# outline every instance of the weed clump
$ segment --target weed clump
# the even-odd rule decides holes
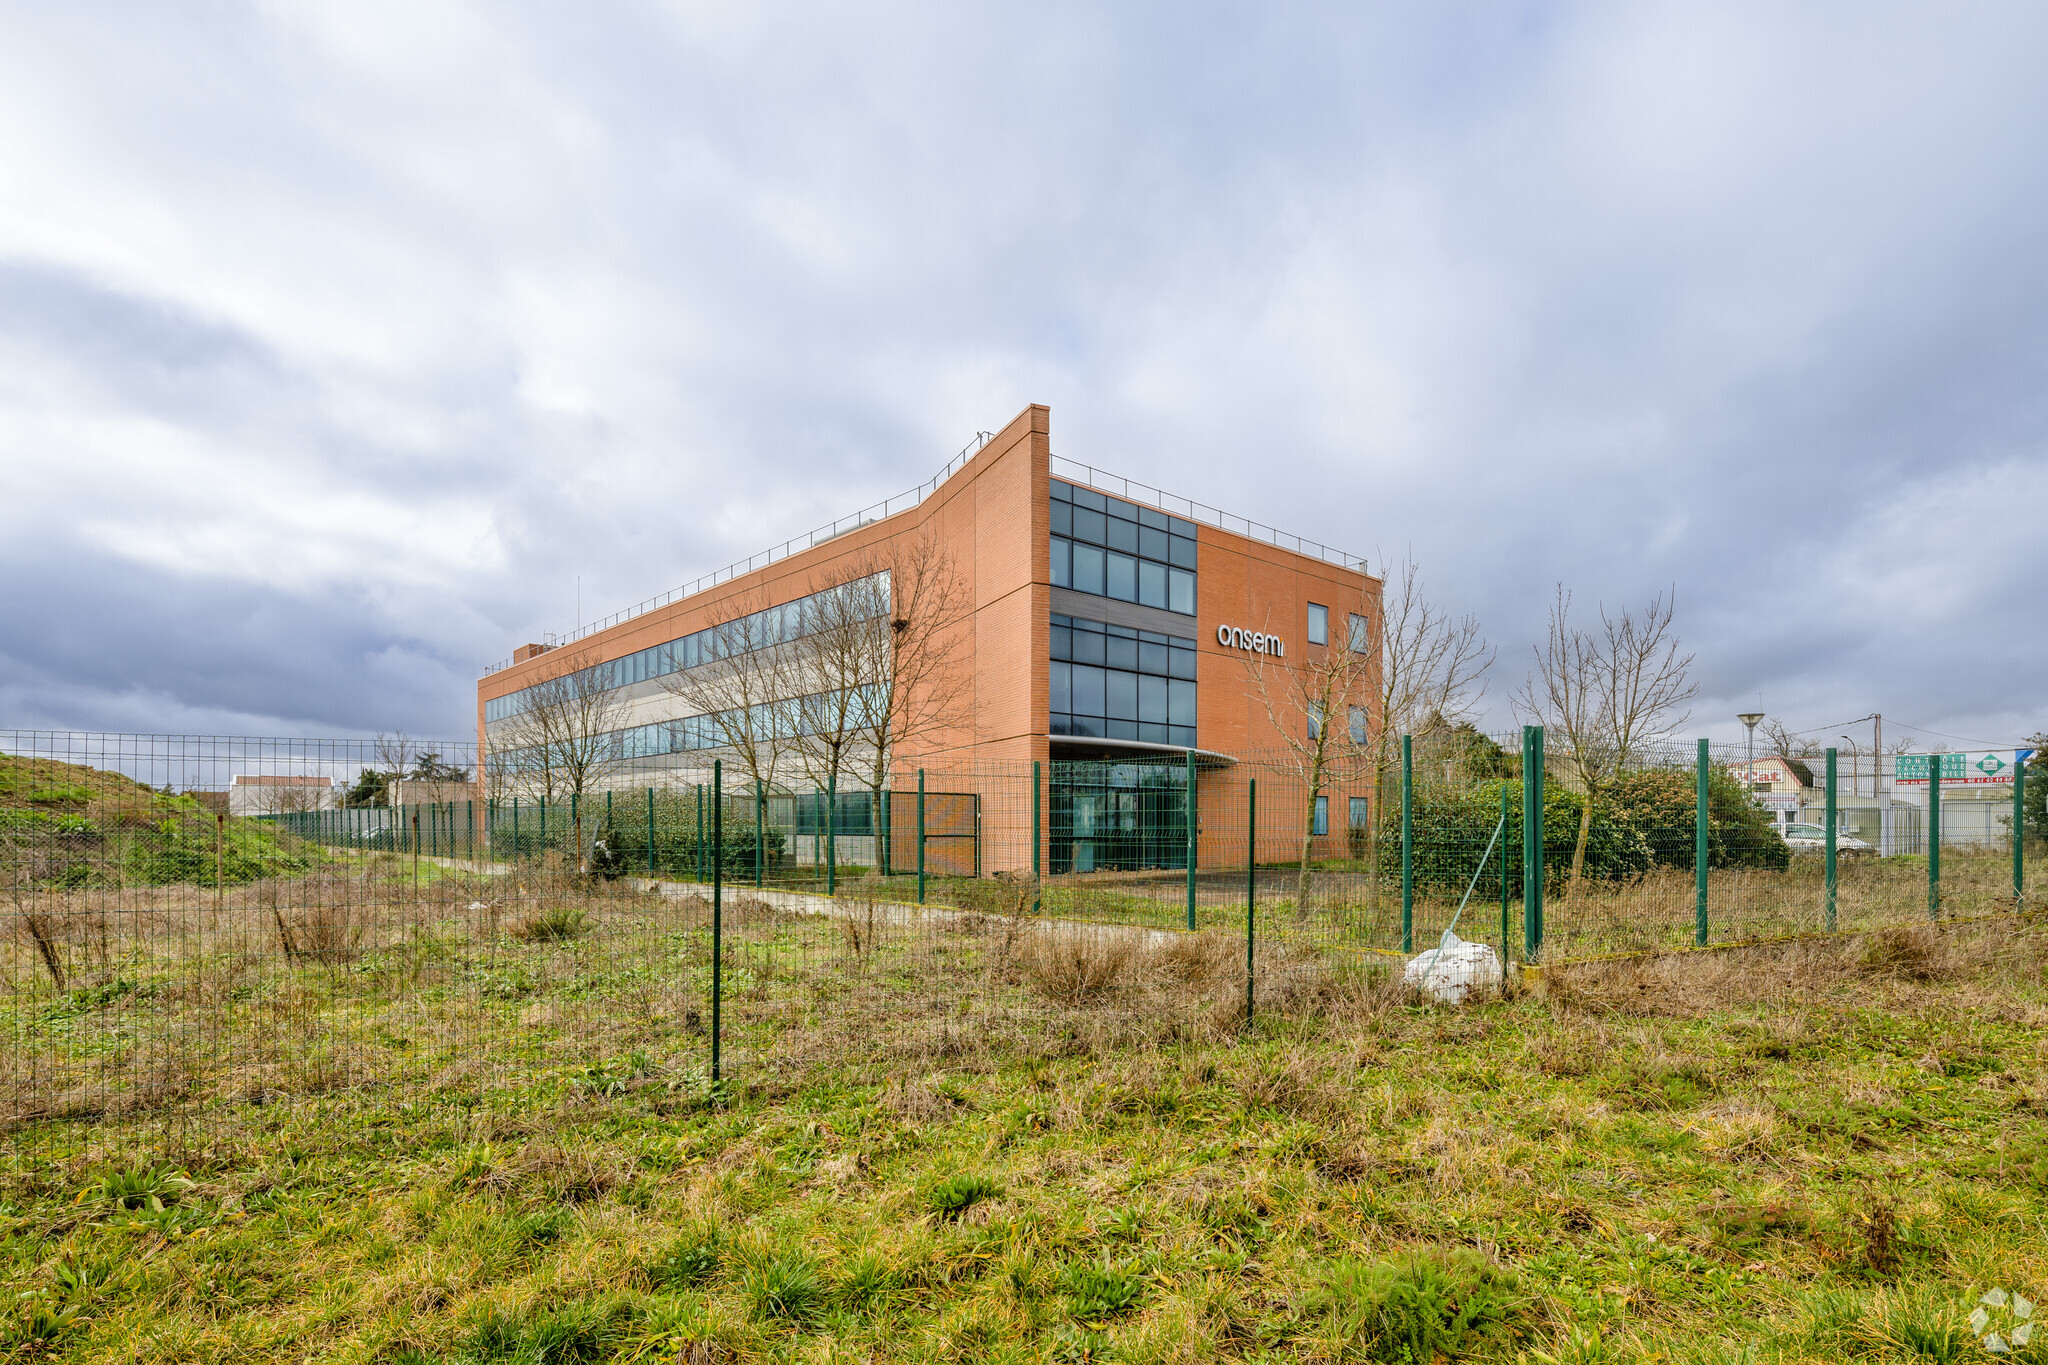
[[[1455,1359],[1515,1322],[1525,1305],[1513,1274],[1468,1249],[1449,1252],[1427,1251],[1392,1261],[1341,1260],[1333,1265],[1311,1303],[1340,1333],[1372,1360],[1424,1365],[1440,1357]]]
[[[1134,984],[1139,955],[1135,937],[1129,932],[1091,927],[1044,927],[1024,939],[1018,959],[1031,984],[1055,1002],[1071,1005],[1094,1002],[1116,989]]]
[[[1003,1192],[995,1181],[986,1176],[974,1173],[963,1173],[938,1182],[928,1191],[927,1202],[934,1211],[944,1218],[956,1218],[975,1204],[998,1196]]]
[[[714,1229],[686,1231],[649,1268],[649,1277],[657,1287],[672,1290],[689,1289],[706,1283],[716,1275],[722,1264],[724,1252],[723,1239]]]
[[[1074,1317],[1084,1322],[1099,1321],[1131,1311],[1144,1300],[1145,1278],[1129,1263],[1083,1263],[1069,1266],[1062,1278],[1062,1287]]]
[[[813,1320],[827,1306],[827,1286],[815,1263],[799,1250],[751,1264],[742,1274],[741,1289],[753,1316],[760,1321],[781,1320],[800,1324]]]
[[[535,943],[564,942],[580,937],[589,931],[587,916],[583,911],[564,907],[559,907],[540,911],[514,924],[511,928],[512,935],[524,942]]]

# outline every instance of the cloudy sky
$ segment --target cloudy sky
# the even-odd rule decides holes
[[[608,613],[914,483],[1030,401],[1053,407],[1054,450],[1375,558],[1411,548],[1439,599],[1478,616],[1501,649],[1493,700],[1520,681],[1556,582],[1587,604],[1638,602],[1671,585],[1702,688],[1692,732],[1730,738],[1753,702],[1805,729],[1868,714],[1987,744],[2048,726],[2048,156],[2048,10],[2036,5],[938,5],[92,4],[0,6],[0,725],[287,735],[466,734],[479,669],[551,629]]]

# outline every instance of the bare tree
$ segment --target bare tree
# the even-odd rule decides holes
[[[335,791],[331,781],[317,780],[259,780],[242,784],[245,789],[244,799],[252,814],[263,815],[296,814],[326,809],[335,803]]]
[[[897,754],[914,741],[958,728],[972,717],[972,694],[959,684],[964,670],[965,633],[959,629],[969,618],[972,606],[967,586],[934,527],[897,538],[856,561],[850,571],[886,584],[891,607],[886,616],[870,623],[871,648],[887,657],[876,682],[862,695],[861,714],[869,764],[868,785],[879,801]]]
[[[629,761],[619,733],[631,717],[617,663],[598,659],[593,651],[555,652],[536,679],[519,692],[511,715],[504,724],[502,741],[512,770],[546,803],[568,796],[577,807],[573,827],[579,870],[585,861],[581,814],[582,801]]]
[[[1374,662],[1368,649],[1354,649],[1353,644],[1369,646],[1369,624],[1367,638],[1355,640],[1340,635],[1325,646],[1306,645],[1299,658],[1285,663],[1268,652],[1256,650],[1250,656],[1249,671],[1254,690],[1282,746],[1276,755],[1281,766],[1300,784],[1302,797],[1296,915],[1307,913],[1316,804],[1327,788],[1354,779],[1369,769],[1369,749],[1353,740],[1360,737],[1349,723],[1352,707],[1368,703]],[[1370,621],[1369,604],[1360,599],[1353,614]]]
[[[1536,669],[1515,699],[1516,710],[1563,736],[1584,800],[1571,864],[1569,890],[1579,886],[1595,806],[1608,786],[1651,744],[1669,737],[1690,718],[1685,706],[1698,690],[1688,675],[1694,656],[1683,653],[1673,626],[1676,596],[1656,595],[1639,616],[1626,608],[1612,616],[1601,604],[1599,629],[1581,628],[1570,620],[1571,595],[1559,584],[1545,646],[1535,649]]]
[[[836,793],[840,777],[853,767],[874,732],[874,717],[881,708],[891,653],[887,641],[891,618],[890,585],[886,573],[874,571],[865,556],[841,562],[822,578],[820,586],[801,604],[795,640],[778,654],[776,675],[794,759],[816,790]]]
[[[379,764],[386,774],[385,805],[391,805],[390,787],[404,778],[411,767],[415,757],[416,742],[401,730],[390,734],[379,733],[374,743],[375,752]]]
[[[685,707],[714,745],[731,751],[758,793],[774,787],[791,739],[782,690],[785,670],[777,653],[793,639],[800,624],[798,611],[770,609],[763,591],[736,598],[729,606],[735,615],[702,635],[699,660],[685,669],[683,659],[673,659],[674,670],[660,677],[661,687]]]
[[[1780,757],[1795,758],[1820,757],[1824,749],[1817,741],[1809,736],[1802,736],[1790,731],[1779,717],[1767,717],[1761,727],[1771,751]]]
[[[1397,767],[1401,735],[1426,737],[1450,731],[1471,719],[1485,693],[1485,677],[1497,654],[1484,638],[1479,621],[1470,614],[1456,617],[1430,599],[1412,552],[1393,565],[1383,555],[1379,562],[1390,565],[1383,587],[1373,643],[1376,661],[1375,729],[1368,738],[1372,793],[1375,804],[1382,802],[1388,789],[1388,774]],[[1372,894],[1377,899],[1378,819],[1369,820],[1367,839]]]

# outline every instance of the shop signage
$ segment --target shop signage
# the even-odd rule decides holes
[[[1928,782],[1932,761],[1939,760],[1942,785],[2011,785],[2016,767],[2027,762],[2034,750],[1953,752],[1938,754],[1901,754],[1896,757],[1894,777],[1898,786],[1925,786]]]
[[[1242,649],[1253,653],[1284,657],[1284,641],[1278,636],[1260,632],[1251,632],[1227,625],[1219,625],[1217,632],[1218,644],[1228,648]]]

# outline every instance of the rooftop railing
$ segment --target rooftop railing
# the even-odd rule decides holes
[[[704,575],[688,583],[563,634],[544,633],[540,642],[549,649],[565,646],[820,545],[873,522],[918,506],[987,445],[995,433],[981,432],[933,477],[908,491],[839,518],[808,533]],[[1054,454],[1051,459],[1053,477],[1087,486],[1262,542],[1364,573],[1367,567],[1365,557],[1327,546]],[[507,657],[484,669],[486,677],[511,666],[515,659]]]

